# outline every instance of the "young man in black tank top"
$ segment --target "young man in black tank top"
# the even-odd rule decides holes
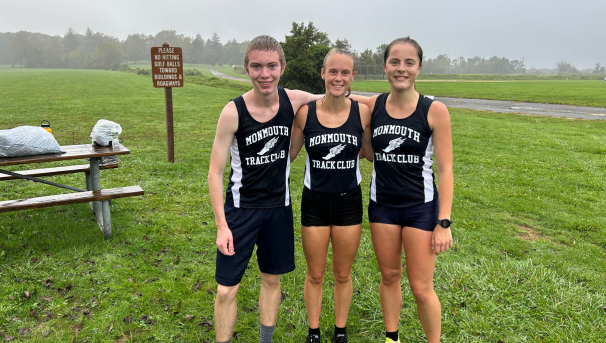
[[[268,36],[259,36],[251,41],[246,51],[244,64],[246,72],[253,84],[253,89],[226,105],[220,116],[212,151],[208,177],[209,189],[217,230],[217,261],[216,278],[218,285],[215,306],[215,328],[217,342],[231,342],[237,314],[236,297],[241,279],[256,243],[261,280],[259,307],[261,327],[261,342],[271,342],[281,296],[280,287],[280,275],[294,270],[294,240],[292,216],[288,186],[290,131],[294,114],[302,105],[321,97],[304,92],[278,88],[278,83],[286,64],[282,48],[276,40]],[[232,168],[225,207],[223,203],[223,173],[229,154]]]

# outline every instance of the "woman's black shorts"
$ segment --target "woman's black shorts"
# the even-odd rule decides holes
[[[426,231],[434,231],[437,223],[439,212],[439,198],[426,203],[405,208],[394,208],[386,207],[370,200],[368,207],[369,222],[374,223],[380,223],[412,227]]]
[[[318,226],[328,226],[332,225],[341,226],[348,226],[361,224],[363,215],[362,195],[360,185],[349,191],[343,193],[329,194],[316,192],[304,187],[303,189],[301,205],[301,221],[302,225],[307,227]]]

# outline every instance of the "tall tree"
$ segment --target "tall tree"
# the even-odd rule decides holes
[[[238,61],[241,60],[240,45],[234,38],[233,40],[229,41],[224,45],[223,54],[223,60],[224,62],[229,64],[230,65],[234,65],[239,64]]]
[[[351,45],[348,41],[347,39],[342,39],[344,40],[337,39],[332,47],[335,48],[347,51],[350,51],[351,49]]]
[[[309,22],[307,26],[303,23],[299,24],[292,22],[291,35],[285,37],[285,42],[282,44],[287,61],[294,59],[303,54],[312,46],[317,44],[329,47],[331,43],[326,33],[320,31],[314,27],[313,22]]]
[[[79,46],[79,39],[78,35],[75,30],[74,30],[70,27],[65,34],[63,38],[63,44],[66,51],[66,52],[70,52],[77,49]]]
[[[150,48],[147,37],[143,34],[129,34],[126,40],[122,44],[124,51],[127,60],[135,62],[139,60],[148,60],[150,57]]]
[[[31,67],[39,67],[43,66],[43,50],[40,42],[36,36],[26,31],[19,31],[11,38],[11,50],[13,54],[13,60],[19,62],[22,66]]]
[[[307,26],[293,22],[292,24],[291,35],[285,37],[285,42],[281,43],[284,50],[288,66],[285,71],[280,80],[280,84],[285,87],[304,90],[313,93],[323,93],[325,90],[324,83],[320,75],[324,57],[328,53],[330,42],[326,33],[320,31],[310,22]]]
[[[212,38],[208,39],[206,43],[205,50],[205,61],[213,65],[218,63],[222,63],[223,45],[221,44],[219,36],[214,32]]]
[[[577,73],[579,72],[577,68],[573,66],[569,63],[564,61],[561,61],[557,63],[556,68],[557,69],[559,74]]]
[[[372,50],[368,49],[365,49],[364,51],[360,53],[359,59],[359,63],[362,65],[373,65],[374,63],[373,54]]]
[[[157,33],[154,38],[153,42],[154,46],[161,47],[166,41],[170,46],[181,47],[184,36],[179,34],[174,30],[164,30]]]
[[[118,43],[105,43],[98,46],[95,50],[92,55],[92,62],[94,67],[97,68],[107,69],[116,68],[123,62],[125,57],[124,52],[122,46]]]
[[[46,56],[45,67],[52,68],[60,68],[66,65],[63,60],[63,55],[65,54],[65,50],[64,46],[58,42],[54,42],[46,51]]]
[[[189,37],[190,36],[185,36],[182,41],[182,42],[180,46],[182,48],[183,62],[186,63],[193,63],[193,57],[191,52],[192,50],[192,46],[193,38]]]
[[[384,62],[384,53],[386,49],[388,44],[385,43],[380,45],[375,49],[375,53],[373,55],[374,60],[377,66],[378,65],[382,65]]]
[[[193,41],[192,42],[192,47],[191,51],[192,59],[193,63],[202,63],[203,61],[203,55],[204,51],[205,43],[200,34],[197,34]]]

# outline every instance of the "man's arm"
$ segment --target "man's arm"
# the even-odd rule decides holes
[[[302,131],[305,126],[307,117],[308,107],[305,105],[298,110],[297,114],[294,119],[293,124],[291,135],[291,145],[289,154],[291,162],[295,160],[299,153],[304,143],[304,136]]]
[[[289,98],[295,114],[297,114],[300,107],[312,101],[318,100],[325,96],[325,94],[312,94],[304,91],[298,90],[293,90],[285,89],[286,92]]]
[[[217,232],[217,239],[216,243],[219,250],[222,254],[230,256],[235,254],[232,234],[226,222],[223,204],[223,172],[226,165],[229,153],[229,149],[238,128],[238,115],[236,107],[234,103],[230,102],[223,110],[219,118],[211,155],[208,177],[209,192],[214,213]]]

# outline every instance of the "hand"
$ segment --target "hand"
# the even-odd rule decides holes
[[[437,254],[447,251],[448,249],[452,247],[452,234],[450,229],[446,229],[438,224],[434,230],[432,236],[432,250]]]
[[[227,256],[231,256],[235,254],[233,242],[233,236],[231,231],[229,228],[217,229],[217,237],[216,244],[218,248],[221,253]]]

